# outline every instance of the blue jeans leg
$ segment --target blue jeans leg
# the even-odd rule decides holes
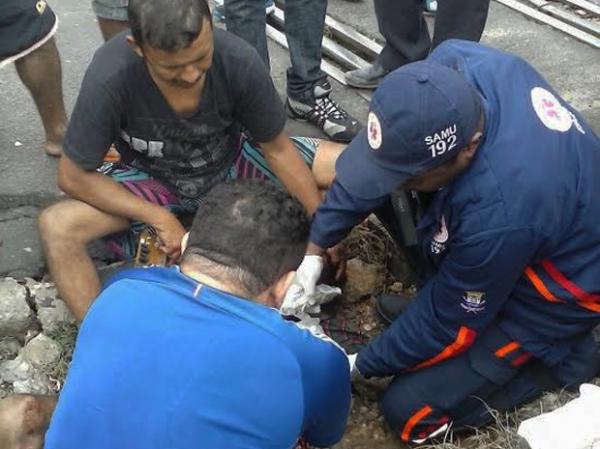
[[[292,98],[303,101],[313,101],[313,87],[318,83],[326,79],[325,73],[320,69],[321,59],[321,44],[324,28],[327,0],[287,0],[285,8],[285,30],[290,52],[291,66],[287,71],[287,94]],[[252,45],[256,50],[269,67],[269,59],[266,36],[266,13],[264,0],[224,0],[226,28]]]
[[[327,75],[320,69],[321,59],[321,47],[324,28],[327,0],[287,0],[285,8],[285,19],[286,23],[285,30],[290,50],[291,66],[287,71],[287,92],[290,97],[297,100],[313,100],[313,86],[325,79]]]
[[[266,31],[266,21],[265,0],[224,0],[225,22],[227,30],[243,39],[254,47],[268,67],[270,66],[267,44]]]

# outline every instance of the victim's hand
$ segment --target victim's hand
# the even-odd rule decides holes
[[[347,256],[346,252],[345,247],[341,242],[335,246],[328,249],[325,254],[327,262],[335,269],[335,280],[340,281],[344,278],[346,270],[347,260]]]
[[[150,223],[156,230],[160,239],[161,244],[160,249],[167,255],[169,262],[173,263],[177,262],[181,254],[181,243],[186,231],[176,216],[166,209],[161,209],[160,213],[156,215],[156,219]]]

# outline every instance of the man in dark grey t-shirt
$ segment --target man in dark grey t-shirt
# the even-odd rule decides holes
[[[129,20],[132,32],[118,35],[98,50],[85,75],[64,143],[64,156],[59,164],[58,185],[71,197],[44,210],[40,217],[40,232],[50,270],[62,297],[78,319],[82,318],[99,290],[100,282],[85,245],[92,240],[127,231],[131,225],[139,232],[140,222],[152,226],[158,233],[164,252],[173,260],[179,256],[181,238],[185,231],[174,213],[195,210],[205,193],[218,182],[234,178],[263,178],[280,182],[312,215],[320,201],[319,188],[327,188],[334,176],[334,161],[341,148],[335,144],[300,138],[293,141],[284,133],[285,112],[266,67],[254,49],[240,39],[224,31],[212,28],[210,12],[206,0],[130,0]],[[132,256],[136,238],[129,232],[114,249],[123,256]],[[112,143],[121,157],[118,161],[106,163],[106,157]]]

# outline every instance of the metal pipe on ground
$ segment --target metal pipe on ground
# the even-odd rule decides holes
[[[578,8],[587,12],[595,15],[600,16],[600,5],[594,3],[586,0],[562,0],[562,2]]]
[[[585,32],[589,33],[594,36],[600,37],[600,27],[592,22],[581,18],[569,12],[555,6],[551,3],[545,0],[527,0],[530,4],[534,5],[537,9],[561,20],[566,23],[574,26]]]
[[[530,18],[537,21],[550,26],[596,48],[600,48],[600,38],[594,36],[547,14],[541,12],[536,9],[514,0],[495,0],[499,3],[521,13]]]
[[[325,22],[326,29],[330,32],[335,39],[348,48],[352,48],[364,55],[368,59],[372,61],[381,51],[383,47],[374,40],[366,36],[349,26],[335,19],[329,15],[326,15]],[[284,10],[284,2],[281,0],[276,0],[275,3],[279,9]]]
[[[330,77],[342,84],[347,86],[344,75],[344,72],[333,64],[323,59],[321,62],[321,69]],[[267,36],[274,41],[289,51],[289,48],[285,34],[270,24],[267,24],[266,28]],[[367,101],[371,101],[371,92],[361,90],[357,90],[357,94]]]
[[[351,51],[343,47],[325,35],[322,40],[322,50],[325,55],[341,66],[346,69],[355,69],[365,67],[370,64],[362,58]],[[279,27],[283,28],[285,24],[284,12],[277,6],[268,19],[271,20]]]

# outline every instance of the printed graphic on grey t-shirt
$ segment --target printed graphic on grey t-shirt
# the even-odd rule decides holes
[[[184,197],[196,197],[203,194],[214,185],[225,178],[237,151],[235,143],[236,139],[225,132],[213,129],[205,124],[178,126],[174,123],[152,123],[151,132],[142,134],[154,136],[152,140],[141,139],[124,130],[120,132],[122,140],[132,151],[133,160],[130,164],[149,173],[157,178],[170,184]]]

